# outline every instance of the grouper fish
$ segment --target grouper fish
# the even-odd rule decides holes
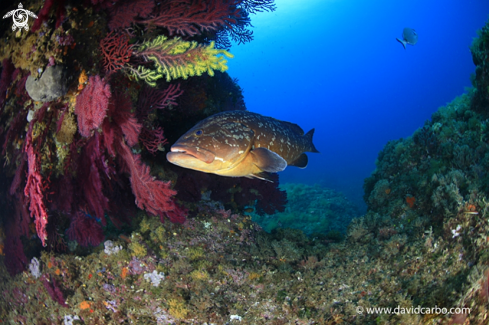
[[[267,174],[283,171],[288,165],[303,168],[307,166],[308,158],[304,152],[318,152],[312,142],[314,128],[305,134],[298,125],[247,111],[228,111],[213,115],[201,121],[178,139],[167,154],[167,161],[182,167],[223,176],[257,178],[267,180]]]

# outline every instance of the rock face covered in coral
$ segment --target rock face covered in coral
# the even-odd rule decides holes
[[[482,29],[478,31],[478,38],[475,38],[471,46],[471,50],[473,61],[476,67],[476,72],[473,79],[473,83],[476,92],[474,98],[472,108],[473,110],[477,111],[481,110],[487,112],[489,101],[489,77],[488,73],[489,69],[489,63],[487,59],[489,56],[489,25],[486,24]]]
[[[474,87],[433,114],[432,119],[410,137],[389,142],[379,155],[375,172],[365,180],[365,200],[368,205],[367,215],[355,221],[350,227],[349,236],[352,240],[367,246],[376,243],[379,257],[404,264],[402,275],[397,283],[403,292],[408,293],[410,304],[425,306],[437,305],[472,308],[472,313],[463,312],[451,319],[462,324],[466,319],[479,324],[488,314],[487,279],[489,258],[488,250],[489,168],[489,113],[487,105],[489,99],[487,90],[489,70],[486,59],[489,47],[489,22],[479,33],[479,38],[474,41],[471,48],[476,66],[476,75],[473,81]],[[409,262],[401,262],[399,254],[415,258]],[[428,264],[436,266],[444,272],[431,270]],[[437,272],[436,285],[433,276]]]
[[[248,11],[274,10],[273,1],[262,1],[254,3],[217,1],[197,1],[189,5],[186,1],[163,1],[164,12],[153,0],[140,0],[133,3],[86,2],[74,8],[62,1],[24,2],[25,8],[39,15],[29,30],[15,34],[3,24],[0,52],[2,63],[0,83],[0,139],[5,162],[1,182],[10,186],[0,189],[2,198],[7,196],[15,203],[5,207],[12,216],[8,221],[9,242],[19,242],[21,235],[57,251],[66,251],[66,237],[94,247],[104,239],[107,229],[107,217],[116,228],[129,223],[138,207],[159,218],[182,223],[188,215],[184,202],[177,202],[173,188],[178,177],[163,166],[166,159],[157,156],[168,143],[165,122],[174,126],[175,137],[181,136],[183,122],[172,119],[162,120],[163,111],[179,106],[192,108],[189,112],[177,114],[199,120],[212,111],[245,108],[240,89],[232,79],[223,72],[227,69],[225,58],[233,55],[215,45],[226,43],[227,33],[218,33],[239,24],[239,30],[232,32],[231,38],[248,35],[247,41],[252,40]],[[106,16],[112,22],[123,21],[125,27],[144,24],[141,18],[153,17],[156,25],[150,32],[136,36],[120,24],[107,23]],[[10,259],[16,273],[23,270],[22,263],[13,263],[25,259],[23,248],[17,248]],[[91,225],[98,229],[96,239],[87,242],[78,234],[91,233]],[[165,15],[164,22],[173,19],[172,27],[180,26],[169,33],[168,26],[155,22]],[[31,219],[35,221],[37,238],[30,238],[29,229]],[[164,180],[157,178],[149,165],[157,165]],[[174,81],[190,78],[196,87]],[[234,90],[225,98],[216,98],[230,87]],[[187,92],[188,101],[178,97]],[[64,236],[68,228],[71,236]]]
[[[68,90],[68,86],[69,81],[67,67],[60,65],[48,67],[42,74],[40,78],[36,79],[33,75],[28,77],[25,86],[30,97],[34,100],[44,102],[52,101],[66,94]]]

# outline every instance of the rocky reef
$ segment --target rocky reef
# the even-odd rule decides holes
[[[261,215],[257,214],[252,214],[253,220],[259,224],[265,231],[270,232],[274,229],[279,228],[289,228],[301,230],[308,236],[317,236],[337,239],[342,237],[346,233],[347,227],[353,219],[360,215],[357,208],[340,192],[317,185],[312,186],[299,183],[285,183],[280,185],[280,189],[287,193],[287,201],[284,212],[278,212],[272,215],[268,214]]]

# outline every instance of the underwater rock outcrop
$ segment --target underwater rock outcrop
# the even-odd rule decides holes
[[[410,137],[389,142],[379,154],[376,170],[365,181],[365,200],[368,206],[368,214],[350,224],[349,235],[350,240],[369,247],[381,259],[389,260],[399,272],[395,280],[398,291],[405,294],[402,299],[404,304],[424,307],[443,306],[448,308],[459,308],[452,315],[430,312],[430,318],[419,316],[378,316],[381,321],[393,320],[432,324],[430,321],[462,324],[465,320],[481,325],[488,315],[489,231],[489,124],[487,107],[489,66],[486,59],[489,47],[489,22],[479,33],[479,38],[474,41],[471,48],[476,68],[474,87],[433,114],[432,119]],[[472,308],[470,313],[461,308]],[[400,297],[391,300],[399,301]]]
[[[37,79],[31,75],[27,79],[25,85],[26,91],[33,100],[44,102],[49,102],[61,97],[67,93],[69,84],[68,72],[66,67],[62,65],[48,66],[41,76],[41,77]]]
[[[475,71],[475,75],[472,76],[472,82],[476,90],[472,106],[473,111],[479,111],[487,113],[488,115],[489,111],[487,107],[489,103],[489,60],[488,62],[489,54],[489,25],[486,24],[482,29],[478,31],[478,37],[474,39],[471,46],[471,50],[473,61],[476,67]]]
[[[318,185],[313,186],[299,183],[285,183],[280,185],[280,189],[286,191],[287,195],[287,202],[285,206],[285,210],[271,215],[267,214],[263,215],[253,214],[253,221],[257,222],[265,231],[269,232],[277,228],[290,228],[302,230],[306,235],[329,237],[333,239],[341,238],[342,234],[346,233],[347,227],[352,220],[360,215],[357,208],[341,193],[334,190],[322,187]]]

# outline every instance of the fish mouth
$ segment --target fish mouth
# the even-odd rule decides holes
[[[171,147],[171,152],[167,154],[168,159],[169,159],[171,163],[171,158],[184,157],[188,158],[188,156],[192,157],[208,164],[212,163],[215,159],[215,155],[211,152],[205,149],[200,148],[196,147],[184,146],[180,145],[176,146],[175,145]]]

